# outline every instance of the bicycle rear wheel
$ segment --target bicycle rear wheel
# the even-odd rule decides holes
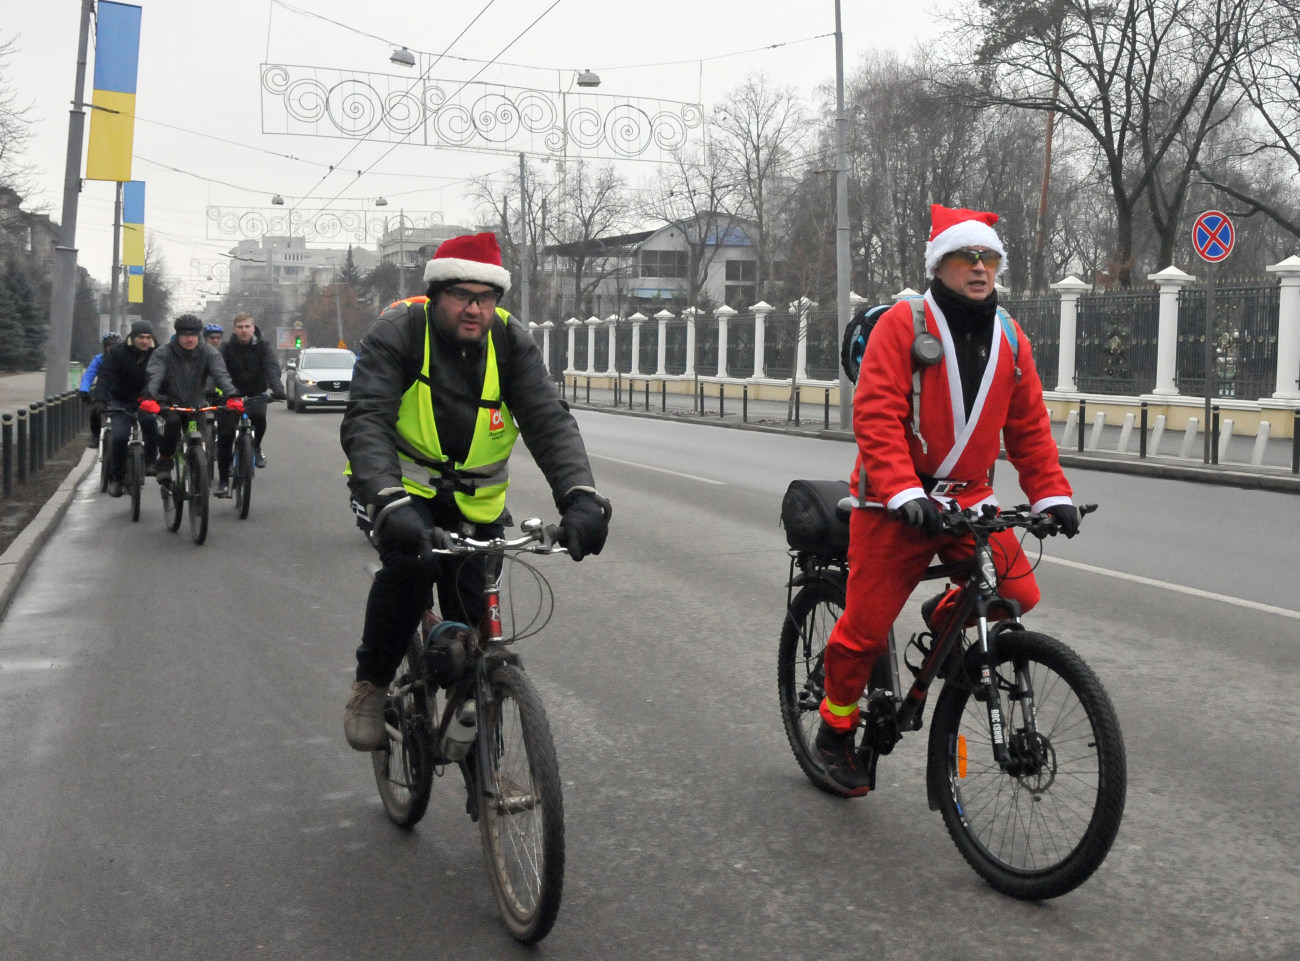
[[[165,523],[168,530],[172,532],[177,532],[183,520],[185,500],[185,472],[178,459],[176,466],[174,478],[168,483],[159,485],[162,497]]]
[[[427,690],[419,673],[422,648],[417,631],[409,642],[406,654],[385,697],[384,717],[389,739],[387,749],[371,752],[372,764],[380,796],[387,814],[394,823],[403,828],[413,827],[425,814],[430,799],[433,773],[432,738],[433,727]]]
[[[819,707],[824,695],[824,653],[832,629],[845,607],[845,589],[842,581],[816,578],[800,589],[792,599],[783,624],[778,647],[778,694],[782,721],[791,750],[801,770],[814,786],[839,798],[845,793],[828,779],[814,745],[820,721]],[[882,655],[874,668],[864,699],[874,689],[891,687],[891,671],[888,656]]]
[[[142,448],[138,445],[134,445],[128,448],[128,457],[126,473],[131,506],[131,520],[138,523],[140,515],[141,498],[145,468]]]
[[[523,943],[536,943],[548,934],[558,914],[562,893],[565,856],[563,810],[557,758],[540,697],[528,678],[519,668],[503,664],[490,677],[490,697],[479,705],[481,731],[476,756],[481,838],[499,911],[511,935]],[[488,745],[488,757],[482,757],[482,744]]]
[[[255,452],[252,437],[244,432],[237,442],[233,482],[236,505],[240,519],[247,519],[251,504],[251,489],[255,467]]]
[[[209,491],[206,455],[200,447],[192,447],[186,452],[187,466],[187,481],[191,535],[196,544],[204,544],[208,530],[209,500]]]
[[[1030,632],[1004,632],[996,638],[993,677],[1001,696],[1004,730],[1013,761],[1006,770],[994,762],[988,710],[975,683],[946,682],[935,707],[929,741],[927,779],[951,837],[969,864],[995,889],[1022,900],[1058,897],[1081,885],[1105,859],[1120,826],[1126,797],[1126,759],[1122,736],[1111,701],[1098,679],[1079,656],[1054,638]]]

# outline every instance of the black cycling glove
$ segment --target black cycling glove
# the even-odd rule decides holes
[[[907,501],[900,505],[897,511],[899,517],[906,525],[920,530],[930,536],[935,536],[942,531],[942,518],[939,508],[929,496],[923,495]]]
[[[1079,532],[1080,524],[1080,515],[1078,509],[1073,504],[1055,504],[1046,508],[1044,512],[1052,517],[1056,522],[1060,533],[1064,534],[1067,538],[1071,538]]]
[[[589,554],[598,555],[603,548],[608,534],[609,520],[604,508],[591,494],[578,494],[564,511],[561,522],[562,540],[573,560],[580,561]]]
[[[388,497],[372,505],[369,512],[375,524],[374,534],[381,554],[394,553],[416,557],[421,553],[421,539],[428,527],[420,514],[410,502],[409,495],[403,494]],[[405,503],[389,506],[404,499]]]

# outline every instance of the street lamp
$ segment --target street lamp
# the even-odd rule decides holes
[[[585,69],[576,75],[576,82],[579,87],[590,88],[600,87],[601,82],[600,77],[592,71]]]
[[[271,202],[274,205],[285,205],[285,200],[281,195],[277,194],[272,197]]]
[[[407,67],[414,67],[416,63],[416,59],[413,53],[407,47],[403,46],[393,50],[390,56],[390,62],[397,65]]]

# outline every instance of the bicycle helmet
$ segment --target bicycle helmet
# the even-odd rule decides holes
[[[178,334],[183,332],[190,333],[199,333],[203,326],[201,320],[196,316],[192,314],[182,314],[175,318],[173,322],[174,332]]]
[[[221,324],[211,323],[212,324],[205,325],[202,332],[205,338],[212,334],[224,334],[224,329]]]
[[[107,346],[120,341],[121,337],[117,332],[110,331],[103,334],[101,340],[104,345]]]

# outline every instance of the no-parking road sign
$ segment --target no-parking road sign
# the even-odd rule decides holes
[[[1232,251],[1235,243],[1235,229],[1229,217],[1222,212],[1211,210],[1200,214],[1193,225],[1193,241],[1196,251],[1201,258],[1211,263],[1218,263],[1226,259]]]

